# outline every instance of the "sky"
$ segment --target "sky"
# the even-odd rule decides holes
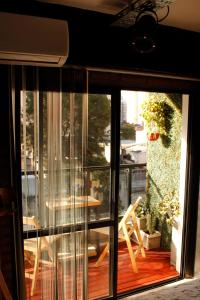
[[[137,123],[141,124],[142,122],[142,120],[140,116],[141,106],[142,101],[147,97],[149,93],[147,92],[133,91],[129,91],[123,90],[121,93],[123,99],[126,101],[127,105],[127,122],[130,123]]]

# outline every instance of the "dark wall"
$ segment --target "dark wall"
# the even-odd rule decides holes
[[[10,142],[9,127],[9,114],[8,110],[9,104],[9,76],[8,71],[6,66],[1,66],[0,69],[0,81],[1,85],[0,92],[0,135],[0,159],[0,187],[10,186],[11,179],[10,176],[11,173],[10,168],[10,150],[9,146]]]
[[[22,243],[19,222],[19,214],[17,202],[16,181],[16,172],[14,171],[15,165],[13,153],[14,153],[13,145],[11,107],[11,76],[10,67],[5,65],[5,66],[0,65],[0,81],[1,85],[0,92],[0,138],[1,136],[0,145],[0,270],[1,270],[10,293],[13,297],[13,299],[18,299],[23,300],[25,292],[22,288],[24,281],[24,272],[22,269]],[[1,290],[0,288],[0,299],[4,299]],[[19,283],[16,279],[17,276],[17,272],[20,279]]]
[[[13,255],[14,251],[13,238],[13,220],[12,205],[13,197],[11,189],[11,169],[10,152],[9,111],[9,98],[10,100],[9,91],[10,91],[9,84],[9,74],[7,66],[0,66],[0,81],[1,85],[0,92],[0,135],[1,139],[0,144],[0,270],[1,270],[7,285],[12,294],[14,288],[16,280],[15,275],[14,257]],[[0,291],[0,300],[1,298],[1,289]]]
[[[27,14],[67,20],[69,24],[70,43],[69,56],[67,65],[71,64],[85,66],[90,66],[114,68],[133,70],[152,71],[200,77],[200,62],[199,58],[200,48],[200,34],[165,26],[160,25],[156,33],[156,37],[157,47],[154,53],[146,54],[140,54],[135,51],[132,46],[132,34],[130,29],[123,29],[111,26],[115,16],[108,15],[71,8],[64,6],[42,3],[31,1],[16,1],[12,4],[0,4],[0,10],[3,11]]]
[[[131,42],[132,38],[131,31],[126,30],[109,26],[97,26],[94,32],[87,30],[87,28],[78,28],[74,26],[71,31],[69,63],[92,66],[114,68],[130,70],[155,71],[157,72],[178,74],[181,75],[200,76],[200,64],[199,60],[200,46],[200,34],[177,29],[160,25],[157,31],[156,36],[157,48],[153,53],[145,54],[140,54],[134,50]]]

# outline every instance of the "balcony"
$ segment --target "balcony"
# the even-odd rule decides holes
[[[106,221],[110,219],[111,206],[110,195],[110,167],[95,167],[87,169],[88,194],[92,197],[101,202],[101,205],[88,207],[89,217],[88,246],[88,291],[89,299],[97,299],[109,295],[113,265],[109,253],[98,267],[96,265],[97,260],[103,248],[110,239],[111,235],[111,227],[102,227],[102,222]],[[138,269],[137,273],[133,272],[130,258],[126,242],[118,243],[118,279],[117,292],[121,293],[140,288],[162,281],[178,277],[179,273],[172,261],[171,253],[170,249],[163,249],[161,246],[154,249],[145,249],[146,256],[144,259],[140,253],[136,259]],[[33,295],[30,297],[31,291],[32,279],[26,278],[26,286],[28,299],[43,299],[45,294],[46,299],[51,299],[53,293],[57,293],[58,299],[62,299],[62,293],[68,294],[67,299],[73,299],[70,288],[72,284],[72,280],[65,268],[71,268],[73,258],[70,259],[63,256],[58,258],[55,265],[40,263],[38,268],[36,284]],[[125,213],[130,203],[140,196],[145,197],[146,193],[147,180],[146,171],[146,164],[133,164],[131,165],[120,165],[120,172],[119,201],[119,221]],[[28,214],[34,215],[35,206],[33,202],[35,198],[33,184],[33,175],[30,175],[30,184],[29,189],[32,193],[28,203],[32,205],[27,210]],[[25,260],[25,264],[26,272],[33,272],[34,258],[29,256],[30,259]],[[77,291],[82,288],[82,282],[77,281]],[[133,249],[138,248],[133,238],[131,244]],[[56,242],[56,254],[60,253],[59,243]],[[77,189],[80,187],[81,181],[77,180]],[[23,235],[29,239],[29,231]],[[82,259],[78,263],[83,264]],[[64,221],[60,220],[61,225]],[[25,232],[28,228],[24,227]],[[66,235],[62,239],[66,239]]]

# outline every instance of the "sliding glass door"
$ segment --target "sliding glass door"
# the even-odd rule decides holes
[[[22,201],[23,219],[25,272],[27,299],[72,299],[97,299],[112,295],[112,272],[111,268],[113,252],[106,251],[105,259],[97,263],[103,249],[109,245],[108,250],[113,239],[113,227],[111,197],[111,101],[111,95],[104,93],[86,93],[87,74],[84,75],[82,86],[83,92],[79,91],[81,87],[73,86],[73,82],[80,79],[70,77],[69,87],[65,79],[65,73],[60,73],[56,78],[59,84],[53,89],[43,85],[43,77],[39,72],[35,72],[35,85],[30,89],[28,80],[29,76],[25,68],[22,74],[21,107],[21,139]]]
[[[44,75],[48,73],[38,70],[31,75],[23,68],[21,95],[21,168],[25,271],[27,299],[85,299],[98,299],[118,296],[180,277],[182,270],[182,249],[186,167],[188,109],[188,96],[180,94],[158,93],[122,90],[115,84],[111,88],[107,82],[98,87],[98,80],[89,76],[89,93],[87,88],[88,75],[86,71],[69,72],[65,70],[57,72],[56,80],[52,80],[52,72],[49,83]],[[34,78],[34,84],[29,82],[30,78]]]

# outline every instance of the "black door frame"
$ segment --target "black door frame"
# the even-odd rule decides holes
[[[195,253],[196,245],[197,220],[199,184],[199,160],[200,147],[198,141],[198,114],[200,107],[200,82],[186,78],[174,77],[158,75],[150,75],[121,72],[96,70],[92,69],[89,73],[89,82],[92,91],[102,93],[109,92],[113,97],[113,110],[112,119],[113,129],[111,146],[115,147],[111,151],[111,169],[114,176],[112,179],[112,192],[115,197],[112,197],[114,229],[114,233],[113,244],[111,248],[114,251],[113,256],[114,263],[113,268],[113,274],[111,286],[113,287],[113,297],[108,297],[103,299],[112,299],[121,298],[147,290],[156,287],[161,286],[185,278],[190,278],[194,276]],[[173,279],[162,280],[161,282],[149,285],[145,287],[134,289],[123,293],[117,294],[117,265],[118,233],[118,206],[119,184],[119,169],[120,125],[120,106],[121,90],[142,91],[155,92],[189,94],[188,127],[187,154],[185,197],[184,217],[182,254],[181,265],[181,272],[179,276]]]
[[[112,96],[112,117],[111,121],[112,125],[112,144],[111,173],[112,183],[111,194],[112,200],[111,221],[99,221],[98,223],[88,224],[89,229],[100,227],[112,226],[114,241],[112,246],[114,257],[114,261],[112,283],[113,296],[103,299],[112,299],[121,298],[125,296],[144,291],[144,288],[130,291],[117,296],[117,259],[118,209],[119,175],[119,151],[120,137],[119,133],[120,119],[120,96],[121,90],[133,90],[175,93],[178,92],[182,94],[186,93],[190,95],[189,104],[188,144],[187,163],[187,173],[186,198],[187,198],[185,210],[184,234],[182,271],[179,279],[186,277],[192,277],[194,273],[195,250],[196,244],[197,216],[199,185],[199,156],[200,148],[198,144],[198,118],[200,91],[200,83],[194,80],[177,78],[172,78],[169,76],[165,78],[158,74],[155,75],[114,72],[97,70],[89,70],[89,88],[88,93],[92,92],[99,93],[110,93]],[[41,68],[41,73],[44,80],[43,84],[46,90],[55,86],[54,75],[59,71],[46,68]],[[148,289],[165,284],[174,280],[167,280],[147,287]],[[69,82],[68,69],[65,76],[63,69],[63,82]],[[76,90],[80,78],[72,78],[78,82],[72,87]],[[21,174],[19,168],[17,179],[13,176],[19,184]],[[19,127],[19,123],[16,127],[16,133],[19,139]],[[30,74],[27,74],[28,78],[32,79],[32,68],[30,68]],[[16,192],[20,197],[20,187]],[[41,232],[40,235],[45,235],[45,232]],[[19,120],[19,114],[15,121]],[[48,82],[44,79],[48,77]]]

